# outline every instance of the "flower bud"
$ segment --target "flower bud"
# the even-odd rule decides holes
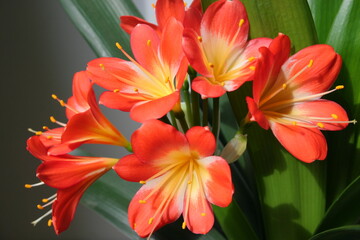
[[[222,151],[221,153],[221,157],[225,159],[229,164],[234,162],[243,154],[246,149],[247,143],[247,135],[244,135],[240,133],[237,133],[226,145]]]

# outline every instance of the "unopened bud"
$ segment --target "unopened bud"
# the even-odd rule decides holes
[[[228,163],[232,163],[234,162],[245,152],[247,144],[247,135],[244,135],[240,133],[237,133],[234,137],[234,138],[229,141],[224,148],[221,153],[221,157],[225,159]]]

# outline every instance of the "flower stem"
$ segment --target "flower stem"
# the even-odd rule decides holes
[[[175,114],[176,119],[178,119],[181,125],[182,129],[184,132],[188,131],[189,127],[188,129],[188,125],[186,121],[184,112],[183,112],[181,108],[180,111],[174,111],[174,116]]]
[[[178,131],[178,128],[179,130],[178,125],[176,121],[175,115],[173,111],[170,111],[170,115],[172,124]]]
[[[185,81],[183,87],[182,86],[182,91],[184,99],[186,106],[186,115],[189,122],[190,126],[193,126],[193,117],[191,105],[190,99],[189,88],[189,82],[187,81]]]
[[[214,135],[216,140],[217,140],[219,133],[220,115],[220,103],[219,99],[221,98],[217,97],[219,98],[213,98],[213,110],[212,127],[212,132]]]
[[[199,112],[200,106],[199,102],[200,96],[197,92],[196,92],[191,89],[191,99],[193,118],[193,125],[191,126],[199,126],[200,124],[200,110]],[[192,68],[190,66],[188,72],[190,79],[190,85],[196,77],[197,75],[196,71]]]
[[[203,117],[202,126],[208,126],[208,100],[207,98],[202,100],[203,106],[202,110],[203,112]]]

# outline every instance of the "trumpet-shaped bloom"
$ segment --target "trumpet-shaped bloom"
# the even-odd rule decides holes
[[[163,30],[164,34],[160,37],[152,28],[144,24],[137,25],[133,30],[131,36],[131,45],[136,61],[123,51],[119,43],[118,46],[131,61],[126,61],[116,58],[99,58],[90,62],[87,69],[92,80],[97,84],[111,91],[103,93],[100,98],[100,102],[108,107],[125,111],[130,111],[130,116],[134,121],[142,122],[151,119],[156,119],[161,117],[174,108],[180,100],[180,90],[184,81],[187,71],[187,61],[181,49],[181,43],[183,28],[180,22],[171,17],[167,22]]]
[[[49,147],[49,154],[57,155],[66,153],[71,151],[85,143],[108,144],[122,146],[129,148],[130,144],[126,139],[109,121],[101,112],[97,103],[96,100],[95,94],[92,88],[92,84],[85,71],[74,74],[73,83],[73,96],[69,98],[67,103],[59,99],[53,94],[53,98],[59,101],[61,105],[66,107],[66,115],[69,120],[67,124],[60,123],[53,117],[51,117],[51,121],[60,125],[60,128],[50,129],[46,127],[44,132],[36,132],[45,146]]]
[[[252,80],[256,66],[256,60],[259,55],[258,48],[262,46],[268,46],[272,40],[267,38],[259,38],[248,41],[249,21],[243,4],[239,1],[220,0],[210,5],[204,14],[201,21],[200,29],[195,28],[185,28],[184,32],[183,49],[191,65],[196,71],[202,75],[195,78],[192,84],[192,89],[201,94],[203,98],[212,97],[220,97],[227,91],[233,91],[237,89],[246,81]]]
[[[141,237],[149,236],[157,229],[168,223],[175,221],[182,214],[184,219],[183,228],[187,227],[191,232],[205,234],[210,230],[214,222],[214,218],[210,203],[223,207],[227,206],[231,202],[233,190],[230,169],[226,161],[218,156],[211,156],[214,152],[216,147],[215,138],[208,128],[200,127],[193,127],[184,134],[178,131],[173,127],[157,120],[151,120],[144,123],[133,135],[131,140],[133,146],[134,154],[123,157],[114,167],[119,176],[127,180],[144,184],[131,201],[128,212],[130,225]]]
[[[338,86],[334,90],[329,90],[336,78],[341,68],[341,57],[328,45],[315,45],[305,48],[289,58],[290,48],[290,40],[286,35],[280,34],[273,41],[269,48],[260,48],[261,55],[258,68],[253,83],[253,98],[247,97],[247,102],[251,121],[257,121],[260,126],[265,129],[271,128],[274,134],[281,144],[295,157],[305,162],[311,162],[317,159],[324,160],[327,154],[327,145],[326,140],[320,130],[340,130],[346,127],[349,123],[347,115],[343,108],[335,102],[319,98],[344,86]]]
[[[174,18],[178,21],[184,24],[184,26],[188,26],[196,24],[200,20],[201,16],[201,4],[200,0],[194,0],[190,7],[187,9],[185,9],[185,5],[183,0],[158,0],[154,6],[155,8],[155,12],[158,25],[153,24],[146,21],[140,18],[133,16],[120,16],[120,27],[129,34],[130,34],[137,24],[145,24],[152,28],[160,35],[165,27],[167,22],[170,18]]]
[[[52,205],[52,209],[46,214],[44,216],[33,222],[34,225],[45,216],[52,214],[52,217],[50,221],[53,225],[56,233],[59,234],[68,228],[74,216],[78,204],[84,192],[92,183],[109,170],[119,159],[90,157],[83,157],[68,155],[64,155],[54,156],[48,155],[48,149],[42,142],[39,136],[33,136],[27,140],[27,148],[31,154],[43,161],[37,170],[37,177],[44,183],[52,187],[57,189],[57,193],[49,199],[45,199],[46,204],[42,206],[38,205],[39,210],[51,205]],[[26,187],[30,187],[33,185],[29,185]]]

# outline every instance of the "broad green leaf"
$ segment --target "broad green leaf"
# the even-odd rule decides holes
[[[125,50],[129,51],[129,36],[120,28],[119,24],[120,22],[119,17],[123,15],[132,15],[141,17],[139,12],[132,1],[106,0],[102,1],[94,0],[61,0],[62,5],[74,24],[95,52],[97,56],[102,57],[106,56],[117,57],[122,56],[121,52],[116,48],[115,43],[118,42],[122,45]]]
[[[322,221],[318,227],[316,231],[317,233],[333,228],[343,226],[343,225],[354,224],[359,220],[360,212],[360,176],[354,180],[338,197],[329,208],[326,213]]]
[[[316,235],[309,239],[310,240],[356,240],[360,239],[360,225],[352,225],[348,226],[345,226],[328,230],[320,233]]]

